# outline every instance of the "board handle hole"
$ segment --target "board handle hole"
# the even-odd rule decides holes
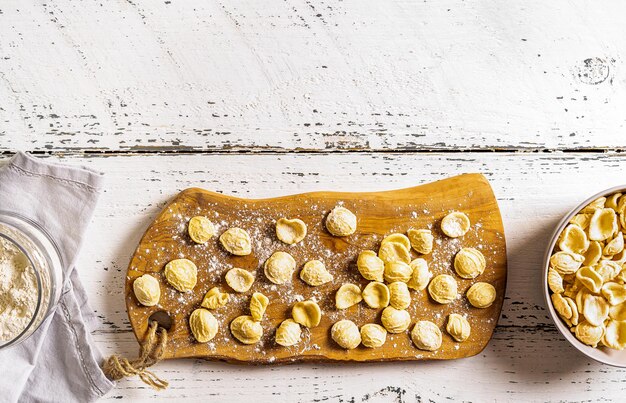
[[[170,330],[173,324],[173,320],[169,314],[165,311],[155,311],[148,319],[148,323],[152,323],[150,322],[155,321],[157,322],[159,327],[166,329],[168,331]]]

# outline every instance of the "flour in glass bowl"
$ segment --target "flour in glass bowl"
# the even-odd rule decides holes
[[[38,292],[37,281],[34,270],[27,256],[14,244],[4,238],[0,237],[0,342],[11,341],[23,332],[34,316],[38,300]]]

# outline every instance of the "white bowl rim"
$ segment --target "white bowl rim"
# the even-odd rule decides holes
[[[544,255],[542,279],[543,285],[544,297],[548,310],[553,321],[560,332],[576,349],[590,358],[602,363],[618,367],[626,368],[626,350],[621,351],[607,348],[604,349],[594,348],[579,341],[563,322],[555,311],[550,298],[550,292],[547,281],[547,274],[549,266],[549,260],[559,236],[570,220],[575,215],[587,205],[591,202],[599,198],[618,192],[626,192],[626,184],[609,188],[599,192],[591,196],[579,204],[562,218],[551,236],[551,240]]]

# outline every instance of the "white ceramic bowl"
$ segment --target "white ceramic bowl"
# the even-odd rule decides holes
[[[567,225],[572,217],[591,202],[600,197],[606,196],[618,192],[626,193],[626,185],[622,185],[605,190],[594,195],[583,201],[566,215],[560,222],[556,228],[552,236],[544,257],[543,268],[543,291],[545,301],[551,316],[556,326],[564,337],[578,350],[589,357],[597,361],[614,366],[621,367],[626,367],[626,350],[620,351],[604,347],[596,348],[591,347],[579,341],[559,317],[552,304],[550,297],[550,291],[547,282],[547,274],[549,266],[549,261],[560,234]]]

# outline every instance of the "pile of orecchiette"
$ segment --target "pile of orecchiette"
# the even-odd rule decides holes
[[[550,260],[547,278],[548,286],[552,292],[551,299],[554,308],[564,322],[581,342],[594,347],[601,345],[622,351],[626,346],[626,252],[624,248],[624,232],[626,232],[626,197],[619,192],[606,197],[602,197],[592,202],[575,215],[560,235]]]
[[[411,289],[420,292],[426,290],[434,302],[447,305],[459,297],[456,279],[447,273],[433,277],[424,258],[411,259],[411,249],[421,255],[432,253],[434,237],[430,229],[411,229],[405,234],[395,233],[383,238],[377,253],[367,249],[358,254],[357,265],[358,271],[369,283],[362,289],[356,284],[347,283],[340,286],[335,296],[335,308],[342,311],[363,301],[372,309],[382,309],[381,324],[369,323],[359,327],[348,319],[338,320],[331,328],[331,337],[341,348],[352,349],[361,344],[366,347],[375,348],[384,345],[388,333],[401,333],[407,331],[412,320],[407,309],[411,303]],[[291,317],[282,321],[275,332],[275,342],[283,347],[295,345],[301,341],[301,326],[312,328],[318,326],[323,312],[314,300],[303,300],[292,305]],[[227,305],[230,296],[215,286],[206,293],[200,307],[192,312],[189,318],[189,326],[197,342],[207,342],[214,338],[219,328],[218,322],[211,311]],[[251,297],[249,305],[250,315],[240,315],[229,323],[231,334],[244,344],[256,344],[263,335],[262,319],[270,301],[265,295],[256,291]],[[193,290],[197,281],[197,266],[189,259],[176,259],[165,265],[164,276],[168,283],[181,293]],[[297,262],[288,252],[277,251],[263,263],[264,276],[272,283],[281,285],[291,281]],[[485,271],[486,263],[483,253],[473,248],[463,248],[455,255],[454,268],[457,275],[465,279],[474,279]],[[357,229],[357,217],[348,209],[337,205],[326,217],[325,226],[330,235],[340,237],[352,235]],[[438,326],[432,322],[423,320],[416,322],[411,332],[411,339],[418,349],[436,351],[442,344],[442,334]],[[222,248],[234,255],[243,256],[252,253],[251,237],[244,229],[233,227],[223,232],[219,238]],[[156,306],[160,297],[159,281],[148,273],[134,280],[133,287],[137,301],[146,306]],[[302,220],[281,218],[276,223],[276,235],[279,240],[290,245],[302,241],[307,234],[307,226]],[[311,260],[304,264],[299,274],[301,280],[314,287],[333,281],[334,277],[320,260]],[[495,301],[496,289],[489,283],[477,282],[468,289],[466,296],[471,305],[477,308],[487,308]],[[447,236],[453,238],[461,237],[469,231],[471,225],[466,213],[452,212],[442,219],[441,230]],[[188,223],[188,234],[195,243],[204,244],[216,235],[215,227],[207,217],[195,216]],[[255,281],[255,273],[239,268],[232,268],[225,274],[225,281],[232,290],[239,293],[247,292]],[[466,316],[452,313],[448,317],[446,330],[456,342],[463,342],[470,336],[471,326]]]

